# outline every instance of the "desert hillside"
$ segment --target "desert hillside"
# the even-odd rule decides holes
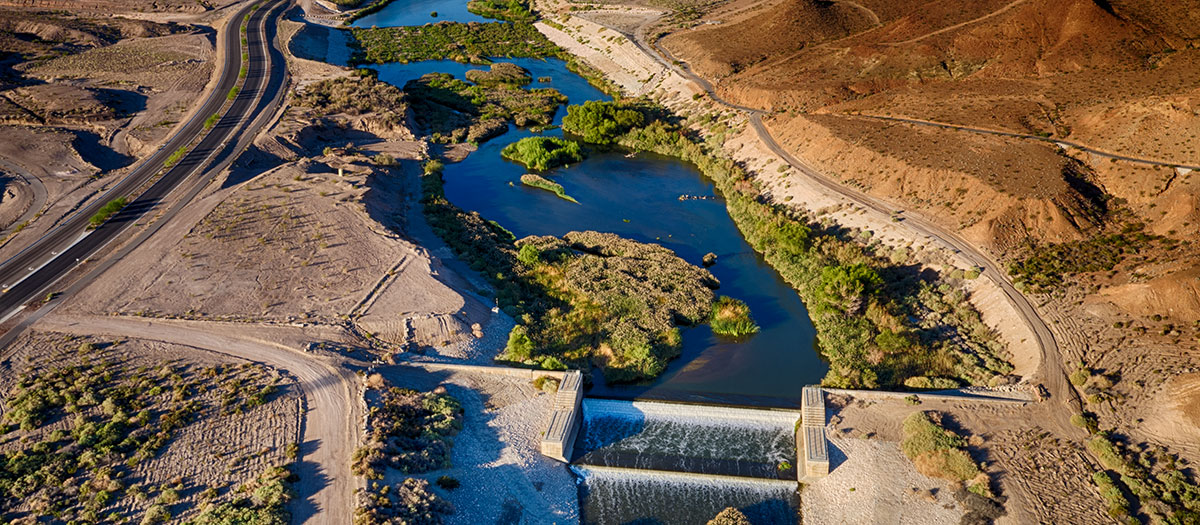
[[[815,162],[821,171],[928,215],[1003,256],[1027,244],[1085,239],[1131,220],[1143,223],[1153,233],[1182,239],[1200,219],[1190,172],[1121,162],[1060,149],[1057,145],[903,124],[873,117],[897,117],[1070,140],[1102,151],[1178,164],[1200,164],[1200,137],[1188,131],[1200,128],[1200,91],[1194,81],[1200,62],[1196,5],[1075,0],[1048,3],[1028,1],[916,2],[782,0],[762,3],[732,2],[711,12],[692,28],[664,28],[660,44],[712,82],[723,99],[773,112],[766,123],[790,149]],[[1111,213],[1117,208],[1131,210],[1132,216]]]
[[[1188,166],[1200,166],[1200,4],[1095,0],[855,1],[775,0],[727,2],[691,22],[664,22],[651,31],[660,46],[710,83],[720,99],[762,110],[764,126],[778,143],[826,176],[931,219],[1006,263],[1012,279],[1033,299],[1054,333],[1061,360],[1089,418],[1137,446],[1167,448],[1196,460],[1195,373],[1200,354],[1200,271],[1195,264],[1195,232],[1200,220],[1200,177]]]

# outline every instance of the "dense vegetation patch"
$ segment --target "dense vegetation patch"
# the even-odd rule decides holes
[[[506,84],[518,86],[526,85],[532,82],[532,77],[529,71],[517,65],[506,62],[492,63],[488,70],[473,69],[466,72],[465,76],[468,81],[483,86],[493,86],[499,84]]]
[[[418,474],[449,467],[452,438],[463,426],[463,410],[460,404],[440,387],[431,392],[422,392],[388,386],[382,376],[375,374],[368,378],[369,387],[364,394],[368,408],[367,430],[363,446],[356,450],[352,459],[352,473],[373,480],[384,479],[387,467],[395,468],[406,474]],[[453,512],[453,507],[430,490],[428,480],[407,478],[399,483],[391,484],[370,481],[367,487],[356,491],[355,525],[366,525],[402,523],[409,524],[441,524],[443,515]]]
[[[765,202],[753,181],[739,165],[719,154],[655,108],[627,103],[594,102],[591,111],[569,106],[580,118],[564,129],[584,137],[593,136],[633,150],[643,150],[676,157],[691,163],[712,180],[725,198],[727,209],[749,244],[803,297],[817,331],[820,349],[830,363],[830,370],[823,382],[828,386],[851,388],[898,387],[913,378],[950,378],[956,382],[987,386],[1013,370],[1004,357],[1004,349],[958,288],[924,279],[916,272],[854,241],[846,232],[816,223],[786,208]],[[647,125],[631,127],[615,139],[611,136],[639,121],[629,111],[641,112]]]
[[[661,246],[636,242],[612,234],[593,232],[572,232],[562,237],[528,237],[517,242],[521,277],[538,285],[544,295],[522,297],[517,303],[524,311],[520,327],[501,358],[518,362],[532,362],[554,358],[577,362],[590,358],[600,363],[608,380],[623,381],[654,377],[664,371],[668,360],[679,355],[682,343],[677,325],[692,325],[705,322],[714,299],[713,289],[720,285],[708,271],[690,264]]]
[[[408,105],[403,91],[385,82],[379,81],[372,73],[364,73],[354,77],[345,77],[325,80],[311,84],[301,90],[297,90],[293,96],[293,104],[302,107],[313,108],[320,115],[346,114],[353,116],[372,114],[375,119],[390,129],[403,126]]]
[[[513,22],[520,22],[531,23],[537,20],[537,15],[531,11],[528,0],[470,0],[467,5],[469,12],[485,17]]]
[[[470,84],[445,73],[430,73],[408,83],[405,87],[413,102],[414,116],[419,126],[430,133],[434,142],[481,142],[506,132],[509,120],[519,126],[549,126],[558,107],[566,102],[567,98],[556,90],[548,88],[524,89],[512,83],[495,83],[488,85]]]
[[[1025,257],[1010,263],[1009,270],[1016,278],[1017,282],[1039,293],[1050,292],[1062,286],[1065,277],[1074,274],[1112,270],[1128,256],[1139,253],[1156,238],[1143,232],[1141,224],[1130,224],[1119,233],[1099,236],[1085,240],[1029,246]]]
[[[523,174],[520,179],[523,185],[537,188],[549,191],[563,199],[571,202],[578,203],[576,199],[566,194],[564,187],[562,185],[536,174]]]
[[[376,0],[365,7],[357,10],[345,18],[344,24],[348,26],[357,20],[380,11],[395,0]],[[346,7],[356,7],[362,4],[366,0],[333,0]]]
[[[528,57],[535,58],[556,57],[565,58],[565,53],[538,31],[532,24],[523,22],[465,23],[440,22],[421,26],[376,28],[356,28],[351,30],[357,46],[353,61],[359,63],[414,62],[418,61],[447,59],[468,63],[489,63],[488,57]]]
[[[904,420],[901,448],[905,455],[912,460],[918,471],[925,475],[964,483],[971,492],[987,497],[993,497],[989,484],[990,480],[966,451],[967,440],[957,434],[942,427],[938,413],[914,412]]]
[[[624,107],[620,103],[597,101],[588,101],[581,105],[568,106],[568,113],[563,120],[563,130],[579,136],[587,143],[606,145],[616,142],[620,137],[634,128],[642,126],[646,120],[642,112],[636,109]]]
[[[585,157],[578,142],[554,137],[535,137],[526,137],[505,147],[501,153],[503,158],[517,162],[532,170],[543,171],[563,165],[581,162]]]
[[[368,390],[367,432],[364,445],[354,452],[352,469],[354,474],[373,479],[382,479],[385,467],[392,467],[406,473],[421,473],[449,466],[451,439],[462,427],[462,408],[454,398],[444,393],[425,393],[393,387]]]

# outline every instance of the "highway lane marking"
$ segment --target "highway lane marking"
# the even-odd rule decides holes
[[[0,318],[0,323],[4,323],[25,309],[25,305],[20,305],[2,318]]]
[[[29,277],[35,274],[41,269],[55,260],[59,257],[60,253],[64,253],[90,235],[95,230],[85,230],[81,235],[59,252],[52,252],[53,256],[49,258],[39,266],[35,268],[30,267],[29,272],[12,284],[5,284],[2,291],[6,292],[10,289],[18,285]]]

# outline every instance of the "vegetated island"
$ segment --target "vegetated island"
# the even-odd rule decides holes
[[[730,215],[749,243],[802,295],[818,333],[819,348],[831,364],[823,383],[828,386],[854,388],[917,387],[934,383],[984,385],[1002,384],[1012,369],[1003,347],[957,287],[934,280],[925,280],[891,259],[891,254],[882,254],[851,239],[847,232],[817,223],[813,219],[764,200],[754,180],[733,161],[722,156],[664,110],[645,101],[627,100],[611,102],[592,101],[568,107],[563,130],[596,145],[617,145],[637,151],[648,151],[676,157],[696,165],[724,196]]]
[[[707,270],[687,263],[668,249],[598,232],[572,232],[563,237],[530,237],[517,241],[509,231],[473,212],[462,211],[444,197],[440,160],[427,162],[422,180],[424,212],[430,224],[455,252],[494,287],[500,307],[517,321],[500,360],[520,365],[564,370],[568,365],[587,369],[594,362],[609,381],[629,381],[655,377],[665,370],[667,361],[681,353],[682,340],[678,327],[708,322],[719,283]]]
[[[545,171],[555,167],[583,161],[585,156],[579,144],[575,141],[553,137],[538,137],[525,137],[505,147],[501,152],[501,156],[505,159],[515,161],[531,169],[539,171]]]
[[[519,86],[528,83],[528,73],[517,66],[504,67],[497,63],[491,70],[469,75],[484,82],[471,84],[444,73],[429,73],[405,85],[417,124],[436,142],[447,143],[465,142],[479,143],[504,133],[510,121],[519,126],[549,126],[558,107],[567,101],[566,97],[552,88],[525,89]],[[512,68],[525,73],[519,75]]]
[[[536,174],[525,174],[521,176],[520,180],[523,185],[541,189],[552,192],[560,198],[578,204],[576,199],[566,194],[565,190],[562,185]]]
[[[448,59],[466,63],[486,64],[490,62],[486,57],[523,57],[538,58],[555,57],[567,59],[566,53],[551,42],[530,23],[520,22],[461,23],[440,22],[421,26],[373,28],[355,28],[351,30],[357,46],[351,62],[360,64],[396,62],[406,63],[419,61]]]
[[[749,306],[742,301],[726,296],[722,296],[713,304],[710,321],[710,325],[714,333],[735,337],[741,337],[756,334],[759,330],[759,326],[751,319]]]

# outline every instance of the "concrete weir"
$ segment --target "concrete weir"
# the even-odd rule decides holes
[[[809,386],[802,389],[802,423],[797,433],[797,450],[801,452],[802,472],[801,482],[814,480],[828,475],[830,467],[829,455],[825,423],[825,412],[824,395],[821,387]]]
[[[541,454],[565,462],[569,462],[582,419],[581,410],[583,395],[582,373],[577,370],[570,370],[563,375],[552,405],[540,445]]]

